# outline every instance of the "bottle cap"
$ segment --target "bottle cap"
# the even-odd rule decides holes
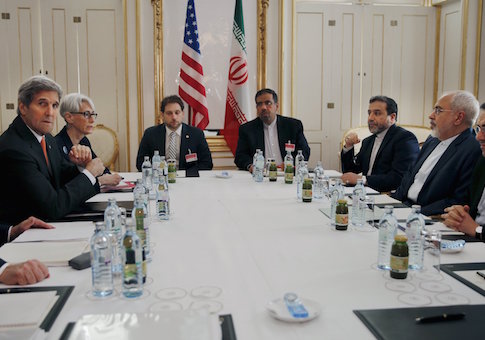
[[[408,239],[407,239],[406,235],[396,235],[394,239],[395,241],[400,242],[407,242]]]

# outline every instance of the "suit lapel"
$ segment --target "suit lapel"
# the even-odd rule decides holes
[[[155,144],[158,145],[160,149],[159,150],[160,155],[165,155],[166,157],[166,150],[165,146],[166,136],[166,128],[164,124],[161,124],[160,127],[160,132],[158,135],[160,136],[158,140],[158,143]]]
[[[414,178],[424,162],[440,142],[439,139],[433,137],[430,141],[428,145],[422,149],[419,155],[415,165],[413,168],[413,170],[411,178],[414,179]],[[429,175],[428,178],[430,177]]]
[[[368,172],[370,164],[370,160],[372,152],[373,147],[375,142],[376,136],[375,134],[374,134],[370,136],[370,137],[367,144],[368,146],[362,150],[363,152],[362,163],[362,167],[363,173],[365,176]],[[377,155],[376,158],[377,160]]]
[[[376,157],[374,162],[374,166],[378,161],[378,160],[384,149],[388,146],[389,142],[393,137],[397,130],[395,125],[392,125],[387,132],[377,152]]]
[[[188,148],[190,137],[190,135],[189,135],[186,127],[184,123],[182,126],[180,141],[179,160],[179,164],[185,164],[185,155],[188,154]],[[192,153],[196,150],[191,150]]]
[[[478,180],[476,182],[472,182],[473,187],[472,188],[472,195],[470,199],[470,206],[472,214],[476,216],[477,210],[478,205],[482,196],[485,185],[485,176],[483,175],[485,171],[485,159],[481,156],[479,163],[475,172],[476,176],[478,176]]]
[[[256,118],[257,120],[257,127],[258,127],[256,131],[256,147],[257,149],[259,145],[260,146],[263,153],[264,157],[266,157],[265,152],[264,132],[264,128],[263,123],[260,118]]]

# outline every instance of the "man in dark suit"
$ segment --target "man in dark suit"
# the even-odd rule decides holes
[[[396,125],[398,110],[396,102],[391,98],[384,96],[374,96],[369,100],[368,119],[368,126],[372,135],[363,140],[360,152],[354,158],[354,145],[360,141],[356,133],[349,133],[345,139],[345,144],[341,153],[342,168],[344,173],[342,177],[343,183],[355,185],[358,179],[362,178],[365,184],[378,191],[393,191],[400,185],[403,175],[414,162],[419,152],[418,142],[414,134]],[[363,176],[357,174],[362,172]]]
[[[468,203],[470,205],[456,205],[446,208],[445,212],[442,216],[446,225],[459,231],[463,232],[468,235],[473,236],[485,242],[485,236],[483,232],[483,226],[485,226],[485,129],[485,103],[481,105],[481,111],[475,128],[476,134],[476,138],[480,144],[482,155],[480,156],[473,172]]]
[[[180,97],[173,95],[164,98],[161,103],[161,112],[163,120],[163,124],[151,127],[146,129],[139,146],[136,163],[137,169],[141,172],[141,167],[145,156],[152,157],[155,150],[158,150],[160,155],[166,157],[166,159],[176,159],[177,169],[186,169],[196,165],[199,170],[211,170],[213,166],[211,154],[206,140],[203,131],[195,127],[182,123],[184,115],[184,104]],[[197,154],[196,160],[188,154]]]
[[[427,139],[423,146],[413,167],[411,167],[405,175],[401,184],[393,196],[408,205],[417,204],[422,206],[421,212],[426,215],[433,215],[442,214],[445,208],[457,204],[464,204],[467,199],[467,194],[471,181],[472,172],[480,154],[479,144],[475,139],[471,129],[479,110],[479,104],[471,93],[464,91],[456,91],[443,95],[438,101],[429,117],[433,136]]]
[[[89,148],[79,145],[72,148],[70,155],[72,163],[66,161],[60,153],[54,139],[51,134],[59,107],[59,102],[62,92],[58,84],[44,76],[33,76],[19,87],[17,115],[10,127],[0,136],[0,175],[3,195],[0,195],[0,220],[7,223],[16,224],[32,215],[45,219],[59,219],[75,209],[82,203],[100,191],[96,176],[102,174],[104,167],[100,159],[91,159],[91,154]]]
[[[28,284],[32,284],[41,281],[50,275],[46,266],[37,260],[30,260],[22,263],[12,264],[8,263],[0,258],[0,283],[8,284],[12,285],[17,284],[23,285]],[[9,224],[0,223],[0,246],[14,239],[26,230],[32,228],[42,228],[49,229],[53,227],[41,220],[31,216],[17,225],[13,226],[7,225]]]
[[[257,92],[255,97],[257,113],[257,118],[240,126],[239,131],[239,137],[235,155],[235,163],[239,169],[246,170],[252,172],[252,167],[253,157],[257,149],[261,149],[265,158],[274,158],[279,166],[282,164],[286,153],[285,143],[292,144],[294,158],[298,150],[302,150],[305,160],[308,160],[310,155],[310,148],[304,135],[301,121],[293,118],[276,115],[279,107],[277,94],[272,89],[262,89]]]

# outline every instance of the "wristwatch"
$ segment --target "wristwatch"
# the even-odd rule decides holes
[[[475,237],[478,239],[482,240],[482,235],[483,227],[479,225],[479,226],[476,227],[476,232]]]

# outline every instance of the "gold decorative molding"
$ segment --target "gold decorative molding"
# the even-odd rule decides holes
[[[257,43],[258,47],[257,52],[257,86],[258,90],[262,88],[266,87],[266,48],[266,31],[267,13],[267,9],[269,6],[269,0],[257,0],[257,16],[258,20],[257,39]]]
[[[153,35],[154,57],[154,89],[155,113],[154,117],[156,126],[160,123],[159,113],[160,109],[160,103],[164,93],[163,82],[164,75],[163,58],[163,30],[162,32],[163,24],[163,0],[150,0],[153,8],[153,25],[154,31]]]
[[[476,46],[475,62],[474,83],[474,93],[475,97],[478,97],[479,88],[480,64],[481,51],[482,23],[483,0],[478,0],[477,21],[477,31],[475,47]]]
[[[462,37],[461,35],[462,43],[461,51],[460,84],[460,89],[463,90],[465,89],[466,71],[467,43],[468,24],[469,8],[469,0],[462,0],[462,17],[461,15],[462,23]]]
[[[141,51],[141,22],[140,18],[141,4],[141,0],[136,0],[136,24],[135,22],[136,30],[136,59],[137,87],[137,95],[138,103],[137,101],[138,117],[138,143],[140,142],[142,137],[144,125],[143,108],[143,91],[142,74]]]
[[[129,70],[128,65],[129,61],[128,56],[128,21],[127,0],[123,0],[123,10],[124,32],[124,47],[125,69],[125,104],[126,126],[126,149],[125,151],[127,159],[126,163],[127,165],[126,169],[130,172],[130,165],[131,161],[130,152],[130,114],[129,86]]]

